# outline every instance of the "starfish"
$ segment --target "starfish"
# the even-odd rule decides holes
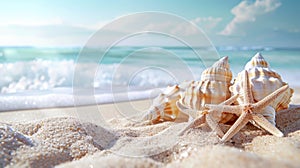
[[[199,117],[198,117],[193,120],[181,131],[180,130],[179,136],[183,135],[188,129],[197,127],[198,126],[204,123],[208,123],[207,124],[212,130],[216,131],[217,135],[221,137],[225,136],[224,135],[224,133],[219,126],[218,122],[216,121],[212,115],[212,112],[219,112],[217,111],[209,110],[197,111],[199,110],[194,110],[188,107],[184,106],[181,102],[177,101],[176,105],[180,110],[181,111],[188,114],[189,112],[193,112],[197,114],[200,114]],[[238,95],[235,95],[218,105],[229,105],[233,103],[238,97]]]
[[[288,89],[288,85],[283,86],[256,103],[254,102],[250,86],[250,84],[247,71],[245,69],[244,74],[244,84],[243,88],[244,100],[243,104],[230,106],[228,105],[217,105],[209,104],[205,105],[205,107],[211,110],[215,110],[219,111],[219,110],[228,112],[229,113],[235,114],[240,117],[236,120],[236,121],[226,133],[222,138],[221,141],[225,142],[232,138],[235,134],[241,130],[249,121],[254,125],[257,126],[257,125],[261,127],[270,133],[278,137],[283,137],[283,133],[266,119],[262,114],[260,111],[270,104],[273,101],[279,96],[280,96]]]

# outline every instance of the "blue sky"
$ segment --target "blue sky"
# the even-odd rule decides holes
[[[29,0],[25,1],[19,0],[9,0],[5,1],[1,1],[0,20],[0,45],[5,46],[11,45],[16,46],[28,45],[37,46],[83,46],[91,36],[98,30],[117,18],[138,12],[151,11],[165,12],[177,15],[196,25],[202,29],[214,45],[221,46],[264,46],[287,47],[300,47],[300,14],[299,9],[300,5],[300,1],[294,0],[252,0],[248,1],[232,0],[228,1],[218,0],[189,0],[185,1],[165,0],[152,0],[136,1],[132,0],[114,1],[88,0],[84,1],[76,0],[66,0],[62,1],[56,0]],[[143,22],[148,22],[142,18],[136,17],[125,25],[119,24],[117,32],[115,29],[107,30],[107,35],[104,39],[108,38],[124,28],[130,24],[134,25]],[[137,42],[133,40],[128,40],[128,44],[135,45]],[[143,40],[141,36],[137,41]]]

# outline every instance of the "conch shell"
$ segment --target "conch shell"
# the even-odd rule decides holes
[[[284,85],[287,85],[287,83],[283,82],[280,75],[276,72],[270,69],[268,62],[264,59],[260,53],[258,53],[246,64],[245,69],[248,73],[249,78],[251,86],[252,94],[254,102],[261,100],[265,97]],[[275,112],[284,109],[288,108],[291,100],[291,97],[293,93],[293,89],[289,88],[285,93],[270,104],[271,108],[267,108],[263,110],[264,115],[269,121],[275,125]],[[239,73],[234,83],[230,88],[230,90],[233,95],[238,94],[240,95],[237,100],[237,103],[242,103],[244,98],[242,90],[243,84],[243,78],[242,73]]]
[[[145,115],[144,115],[142,120],[145,121],[151,121],[153,124],[165,121],[186,120],[188,119],[188,115],[180,112],[176,105],[176,102],[180,99],[181,95],[181,94],[191,83],[191,81],[186,81],[179,85],[169,86],[164,91],[164,92],[158,95],[153,101],[152,105]]]
[[[218,104],[230,98],[231,94],[229,90],[231,83],[232,77],[232,73],[229,68],[228,57],[223,57],[212,65],[212,66],[203,71],[201,77],[201,81],[196,81],[192,83],[182,95],[182,97],[179,101],[179,103],[189,109],[192,109],[190,114],[193,118],[197,117],[197,112],[195,115],[195,111],[204,111],[205,104]],[[232,114],[224,113],[218,113],[213,114],[215,121],[225,123],[230,120],[233,116]]]

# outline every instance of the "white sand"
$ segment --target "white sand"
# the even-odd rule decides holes
[[[276,117],[278,128],[284,133],[286,137],[277,138],[249,124],[230,141],[224,144],[220,143],[218,137],[206,126],[190,130],[180,137],[175,134],[184,127],[187,123],[175,123],[169,122],[153,125],[137,123],[121,116],[133,115],[134,112],[129,114],[119,113],[115,105],[102,105],[98,108],[103,112],[103,119],[107,124],[95,122],[99,113],[95,110],[96,106],[80,107],[81,115],[75,112],[79,109],[68,108],[20,111],[5,113],[0,113],[0,125],[8,125],[15,130],[10,130],[6,127],[0,127],[0,167],[72,167],[200,167],[286,167],[300,167],[300,101],[293,99],[293,103],[298,105],[292,105],[290,109],[279,112]],[[146,109],[149,105],[149,101],[139,101],[135,107]],[[90,116],[95,116],[93,122],[86,122]],[[228,129],[229,125],[220,125],[224,131]],[[83,119],[78,117],[83,117],[84,111],[88,117]]]

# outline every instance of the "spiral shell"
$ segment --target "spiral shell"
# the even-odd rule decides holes
[[[165,121],[173,121],[177,119],[180,120],[186,120],[188,119],[188,115],[181,113],[180,112],[176,105],[176,102],[180,99],[181,95],[182,92],[190,85],[191,81],[186,81],[179,85],[169,86],[168,86],[165,91],[157,96],[153,101],[152,105],[144,116],[143,119],[145,121],[151,121],[153,124]]]
[[[288,84],[283,82],[280,75],[276,72],[270,69],[269,65],[260,53],[258,53],[245,65],[245,70],[247,70],[251,86],[252,94],[254,102],[257,102],[273,92],[279,88]],[[289,88],[283,95],[276,98],[270,105],[276,112],[280,110],[288,108],[293,92],[293,89]],[[231,94],[241,94],[237,100],[239,104],[243,103],[244,97],[242,89],[243,85],[243,78],[242,73],[239,73],[234,83],[230,88]],[[267,113],[270,114],[272,113],[269,108],[262,112],[267,116]],[[269,122],[275,123],[271,119],[269,116]]]
[[[228,99],[231,95],[229,90],[230,84],[231,86],[232,73],[229,68],[228,57],[223,57],[215,63],[209,68],[203,71],[201,77],[201,81],[196,81],[192,83],[182,95],[182,97],[179,102],[186,107],[195,111],[204,111],[204,104],[218,104]],[[231,119],[233,115],[229,114],[223,114],[221,115],[213,115],[216,121],[224,123]],[[196,117],[197,114],[190,113],[191,116]]]

